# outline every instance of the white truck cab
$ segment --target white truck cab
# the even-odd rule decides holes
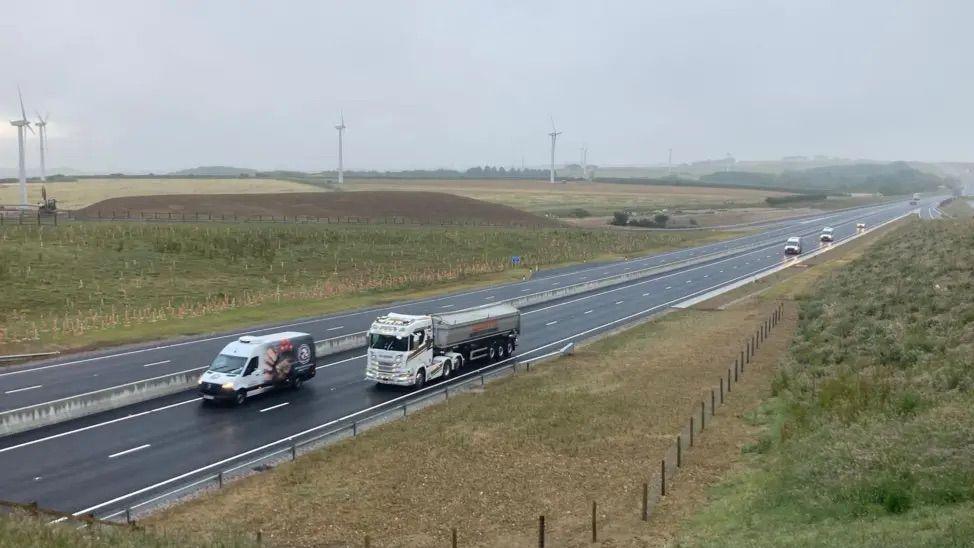
[[[830,227],[824,227],[820,235],[820,242],[832,242],[834,241],[833,237],[834,229]]]
[[[304,381],[314,377],[316,373],[315,341],[309,334],[297,332],[284,332],[260,336],[245,335],[225,346],[199,379],[199,390],[205,402],[215,400],[229,400],[239,405],[245,402],[247,398],[283,385],[299,388]]]
[[[783,252],[787,255],[796,255],[801,254],[802,250],[800,237],[790,237],[787,241]]]
[[[376,319],[368,331],[368,339],[367,364],[372,368],[367,370],[374,380],[381,380],[388,384],[394,384],[403,386],[422,385],[427,380],[449,375],[450,371],[443,369],[448,366],[452,369],[452,362],[459,363],[458,356],[434,356],[433,333],[433,322],[431,316],[390,313]],[[416,380],[420,370],[423,374],[422,380]]]

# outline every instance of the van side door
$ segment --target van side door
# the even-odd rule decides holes
[[[241,376],[241,383],[249,396],[259,391],[260,386],[262,382],[263,375],[260,364],[260,355],[250,358]]]

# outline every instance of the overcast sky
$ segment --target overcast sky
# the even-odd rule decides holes
[[[974,160],[973,2],[961,1],[641,1],[619,2],[431,1],[427,2],[217,1],[3,1],[0,10],[0,113],[7,121],[17,116],[16,85],[21,84],[28,113],[50,111],[49,165],[88,170],[165,171],[201,165],[318,170],[336,166],[338,111],[346,113],[346,167],[387,169],[521,164],[546,164],[551,115],[563,133],[558,144],[558,163],[577,161],[580,146],[587,143],[590,163],[606,165],[661,164],[672,146],[676,162],[733,155],[739,159],[771,159],[793,154],[916,160]],[[16,166],[16,133],[5,123],[0,130],[0,167]],[[37,164],[36,141],[30,140],[28,164]]]

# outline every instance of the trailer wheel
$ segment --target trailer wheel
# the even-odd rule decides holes
[[[414,388],[418,390],[423,388],[425,385],[426,377],[425,370],[420,369],[418,373],[414,382]]]
[[[507,352],[508,356],[512,356],[514,353],[515,347],[514,349],[514,344],[512,341],[508,341],[507,346]]]
[[[234,402],[237,406],[243,405],[246,401],[247,397],[246,391],[241,389],[237,391],[235,395]]]
[[[503,344],[499,344],[498,346],[497,344],[497,356],[498,360],[503,360],[505,356],[505,348]]]
[[[493,362],[496,358],[496,347],[492,344],[489,348],[488,356],[488,360],[489,362]]]

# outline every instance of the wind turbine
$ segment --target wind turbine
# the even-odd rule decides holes
[[[551,121],[552,123],[552,132],[548,134],[551,138],[551,152],[550,175],[550,183],[554,184],[555,180],[555,148],[557,136],[563,133],[556,130],[554,122],[552,117]]]
[[[580,149],[581,160],[580,165],[581,169],[582,179],[587,179],[587,146],[581,146]]]
[[[346,127],[344,122],[343,113],[340,113],[340,124],[333,127],[338,130],[338,183],[343,185],[343,134]]]
[[[24,129],[27,128],[34,133],[27,118],[23,103],[21,91],[18,85],[18,93],[22,114],[22,119],[10,121],[10,124],[17,127],[19,151],[19,167],[18,174],[21,198],[21,209],[27,209],[28,205],[27,198],[25,155],[25,136]]]
[[[49,114],[43,118],[37,111],[37,116],[38,120],[35,124],[38,129],[40,160],[40,178],[42,182],[46,182],[46,176],[45,153],[47,136],[46,131],[47,120],[49,119]]]

